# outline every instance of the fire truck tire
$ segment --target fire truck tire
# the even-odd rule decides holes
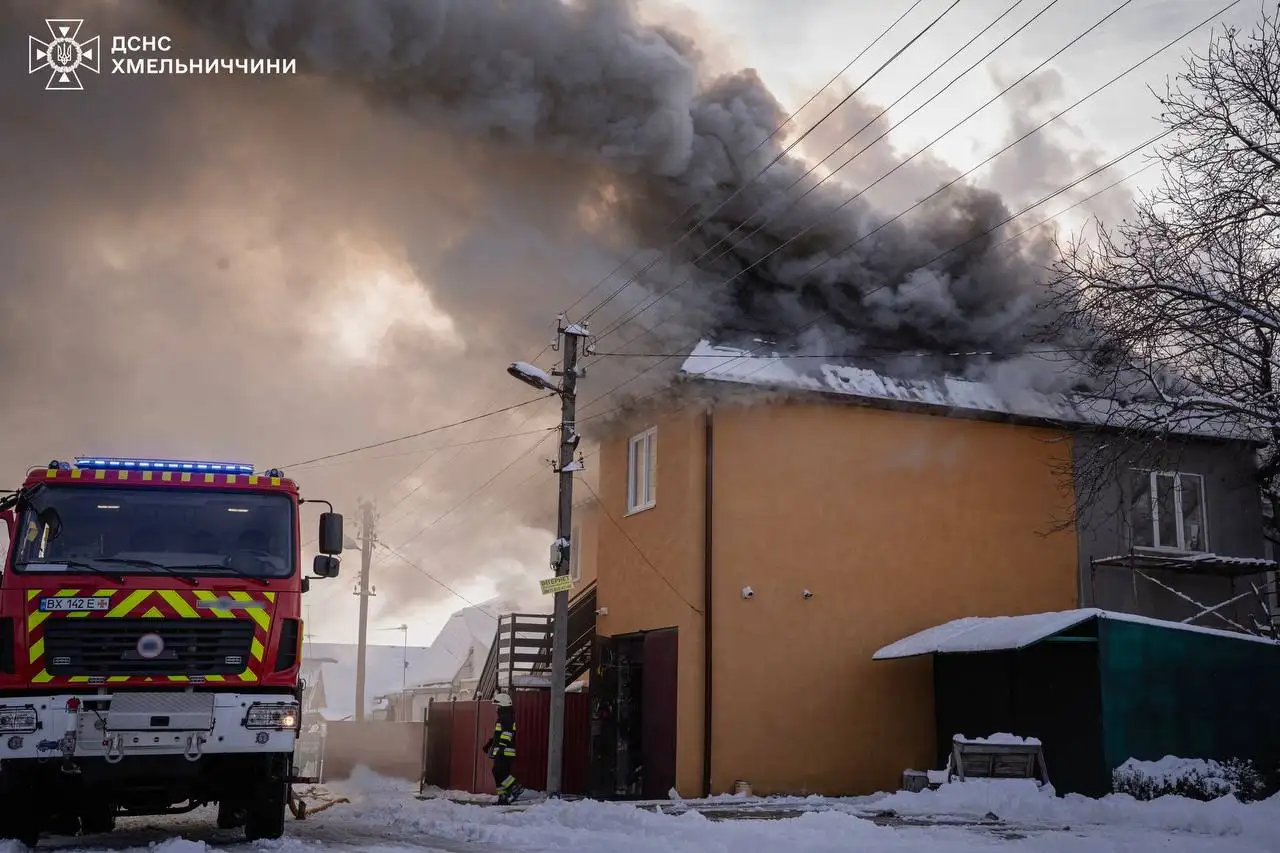
[[[16,790],[13,780],[0,776],[0,840],[14,840],[32,849],[37,845],[40,834],[42,815],[34,809],[28,797]]]
[[[288,782],[274,780],[263,785],[259,790],[258,796],[249,805],[246,813],[245,826],[246,840],[251,842],[262,839],[272,840],[280,838],[284,834],[285,812],[287,805]]]

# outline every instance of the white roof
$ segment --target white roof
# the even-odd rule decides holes
[[[829,363],[819,358],[789,358],[775,352],[719,346],[702,341],[687,356],[680,370],[683,375],[714,381],[775,388],[790,388],[872,401],[938,409],[940,413],[957,412],[1018,417],[1066,424],[1123,427],[1127,421],[1142,428],[1150,424],[1153,407],[1121,406],[1117,401],[1080,395],[1048,394],[1024,388],[1004,387],[952,376],[935,379],[902,379],[844,362],[834,356]],[[1168,425],[1170,433],[1218,438],[1259,439],[1234,423],[1213,423],[1201,416],[1189,415]]]
[[[408,647],[407,652],[402,645],[368,645],[366,651],[365,699],[367,712],[377,697],[397,693],[406,687],[451,682],[474,647],[476,671],[482,666],[495,635],[497,621],[491,614],[502,613],[503,603],[496,600],[473,607],[467,607],[454,613],[429,647]],[[354,715],[357,644],[309,643],[304,645],[303,664],[318,658],[329,658],[332,662],[323,663],[327,708],[323,711],[326,719],[343,719]]]
[[[968,653],[1017,650],[1034,644],[1094,618],[1131,622],[1184,631],[1214,635],[1240,640],[1278,645],[1275,641],[1253,635],[1149,618],[1130,614],[1091,608],[1016,616],[978,617],[964,617],[914,634],[882,648],[873,655],[874,660],[897,659],[937,653]]]

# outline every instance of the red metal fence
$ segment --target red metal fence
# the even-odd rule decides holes
[[[496,721],[496,708],[490,701],[453,701],[431,703],[425,725],[423,782],[442,789],[482,794],[495,794],[490,761],[480,748],[493,732]],[[547,769],[547,741],[550,693],[545,691],[517,691],[513,695],[517,736],[517,756],[513,772],[526,788],[538,790],[544,787]],[[590,742],[589,702],[586,694],[570,693],[566,695],[565,748],[561,791],[566,794],[587,794]]]

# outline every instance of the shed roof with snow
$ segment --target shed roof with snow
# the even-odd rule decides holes
[[[838,396],[873,406],[1046,425],[1080,427],[1142,428],[1151,423],[1154,407],[1124,406],[1115,400],[1078,394],[1052,394],[1012,386],[1006,387],[953,376],[930,379],[903,379],[834,356],[830,360],[797,357],[764,350],[717,345],[702,340],[686,357],[679,372],[683,377],[769,389],[786,389]],[[1206,438],[1265,442],[1266,438],[1232,423],[1182,415],[1167,426],[1172,434]]]
[[[1092,619],[1112,620],[1217,636],[1238,640],[1280,645],[1274,640],[1258,636],[1092,608],[1014,616],[980,617],[964,617],[918,632],[880,649],[873,656],[873,660],[887,660],[935,654],[1013,651],[1033,645]]]

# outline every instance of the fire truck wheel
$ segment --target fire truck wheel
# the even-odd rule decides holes
[[[33,849],[37,844],[40,835],[42,815],[33,808],[27,797],[14,790],[12,780],[5,780],[0,776],[0,840],[15,840]]]
[[[254,801],[250,803],[246,813],[245,828],[246,840],[251,842],[261,839],[278,839],[283,835],[287,802],[287,782],[273,781],[263,785]]]

